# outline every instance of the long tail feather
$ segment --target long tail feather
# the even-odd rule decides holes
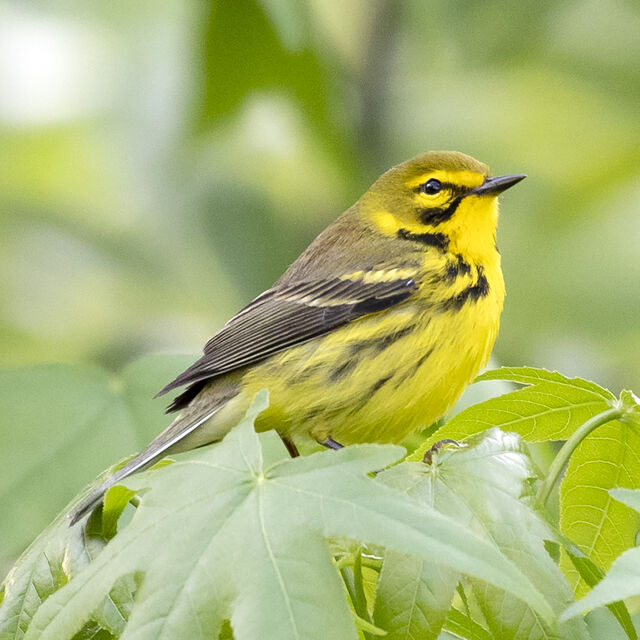
[[[164,431],[160,434],[139,454],[103,482],[101,486],[93,492],[74,509],[68,515],[70,527],[76,523],[95,508],[102,500],[107,490],[118,483],[131,474],[145,469],[152,465],[165,455],[180,441],[209,419],[222,407],[219,403],[207,413],[198,417],[190,422],[183,424],[184,420],[180,416]]]

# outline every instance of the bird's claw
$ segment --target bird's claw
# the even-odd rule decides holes
[[[446,445],[451,445],[457,447],[462,446],[458,442],[452,439],[443,439],[433,444],[431,448],[426,451],[423,458],[423,462],[426,464],[431,465],[433,460],[433,455]]]

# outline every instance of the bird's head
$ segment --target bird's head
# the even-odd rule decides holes
[[[465,154],[449,151],[432,151],[397,165],[381,176],[361,200],[361,214],[381,233],[416,242],[421,238],[425,245],[446,248],[471,260],[481,262],[495,251],[495,235],[498,213],[497,196],[524,178],[523,173],[492,178],[488,166]]]

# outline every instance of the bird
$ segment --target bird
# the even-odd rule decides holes
[[[396,443],[422,426],[428,426],[446,414],[488,360],[499,330],[505,292],[500,253],[497,247],[498,195],[527,177],[523,173],[492,177],[488,166],[459,151],[429,151],[393,167],[380,176],[361,198],[321,232],[275,283],[236,314],[205,344],[202,357],[161,390],[158,396],[183,387],[166,411],[179,413],[170,425],[68,514],[73,525],[100,503],[105,492],[130,474],[149,467],[167,454],[185,451],[221,440],[245,413],[257,391],[268,389],[270,406],[255,419],[256,431],[276,429],[292,455],[297,455],[296,441],[309,438],[332,449],[355,443]]]

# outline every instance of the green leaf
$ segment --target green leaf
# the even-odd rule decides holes
[[[392,551],[388,551],[385,556],[376,594],[375,609],[375,622],[379,627],[389,630],[388,640],[409,640],[415,638],[429,640],[437,638],[447,616],[459,577],[457,572],[413,556]]]
[[[96,622],[86,624],[84,628],[74,636],[72,640],[116,640],[116,636],[103,629]]]
[[[616,487],[640,488],[640,434],[632,425],[614,421],[600,427],[581,442],[571,458],[564,477],[560,485],[560,530],[605,572],[622,552],[634,546],[636,534],[640,525],[640,514],[612,498],[609,490]],[[577,574],[571,570],[566,558],[561,563],[579,595],[585,593],[586,585],[580,583]]]
[[[597,608],[587,614],[585,618],[591,637],[595,640],[601,639],[612,640],[628,640],[629,636],[619,624],[611,613],[610,605],[606,608]],[[632,624],[634,619],[638,623],[638,617],[636,613],[632,620]],[[637,633],[634,627],[633,633]]]
[[[68,582],[68,575],[62,570],[63,560],[69,551],[69,558],[75,558],[82,554],[84,549],[82,532],[69,529],[65,517],[59,517],[26,551],[5,579],[5,595],[0,607],[0,639],[5,640],[23,638],[35,612],[48,597]]]
[[[582,599],[568,607],[562,616],[563,620],[578,616],[581,612],[634,596],[640,595],[640,547],[636,547],[625,552],[614,561],[605,577]],[[610,493],[612,497],[624,503],[637,512],[640,511],[640,491],[633,491],[622,489],[611,489]]]
[[[636,532],[640,524],[640,516],[612,500],[607,491],[615,486],[640,487],[640,465],[637,453],[640,449],[640,437],[631,424],[612,422],[601,427],[586,437],[573,453],[560,488],[560,530],[601,567],[608,568],[615,557],[633,545]],[[518,433],[531,442],[566,439],[590,418],[622,403],[629,408],[625,418],[632,422],[636,413],[636,400],[631,392],[625,392],[621,400],[595,383],[577,378],[569,379],[558,373],[529,368],[503,368],[482,374],[478,380],[504,379],[529,386],[469,408],[456,416],[434,436],[432,440],[447,438],[459,440],[493,425]],[[585,590],[567,557],[560,563],[578,594]],[[419,457],[430,443],[411,455],[412,459]]]
[[[402,487],[412,495],[458,521],[463,526],[473,528],[495,543],[549,599],[556,612],[561,612],[572,600],[571,590],[560,570],[547,553],[544,542],[555,535],[542,513],[536,508],[531,485],[535,477],[530,460],[519,437],[514,434],[506,434],[498,429],[493,429],[460,448],[442,449],[435,453],[431,465],[409,462],[396,466],[381,474],[381,478],[396,487]],[[527,604],[494,586],[473,579],[473,592],[493,636],[503,638],[588,638],[583,621],[575,621],[575,626],[562,626],[558,631],[549,625]],[[407,598],[406,606],[411,603],[412,609],[421,609]],[[426,610],[430,603],[428,599],[421,603]],[[401,608],[394,602],[397,611]]]
[[[640,512],[640,491],[636,490],[631,490],[623,488],[615,488],[608,491],[614,499],[623,503],[637,512]]]
[[[0,493],[0,507],[6,516],[0,520],[3,553],[14,554],[32,534],[47,523],[41,520],[60,509],[74,492],[104,465],[138,448],[165,422],[162,403],[153,402],[152,396],[166,379],[183,366],[186,357],[164,356],[145,358],[128,365],[119,379],[91,366],[41,365],[0,372],[0,409],[4,446],[0,450],[0,463],[5,471],[5,482]],[[80,528],[69,529],[65,515],[68,508],[31,545],[5,580],[5,594],[0,609],[0,638],[21,638],[35,611],[45,599],[88,565],[115,533],[117,520],[132,493],[124,487],[117,487],[108,493],[104,513],[90,520],[97,527],[80,536]],[[116,636],[124,626],[132,603],[134,586],[132,576],[118,581],[111,593],[94,612],[93,621]],[[61,445],[52,450],[47,436],[51,431]],[[91,624],[81,633],[93,633],[97,625]]]
[[[494,637],[483,627],[462,612],[455,608],[451,608],[444,625],[444,630],[457,637],[467,640],[493,640]]]
[[[100,534],[104,539],[108,540],[115,536],[117,529],[117,523],[123,511],[136,492],[119,485],[117,485],[110,488],[104,496],[101,518],[101,527]]]
[[[553,620],[552,608],[515,566],[492,545],[457,522],[367,476],[367,472],[385,467],[403,454],[399,447],[367,445],[291,459],[274,431],[256,435],[252,426],[255,415],[266,404],[263,394],[243,422],[219,444],[194,451],[172,465],[128,479],[129,488],[148,488],[131,522],[117,534],[86,569],[43,603],[30,624],[26,639],[61,640],[78,632],[121,576],[140,575],[140,582],[125,631],[138,638],[217,637],[224,620],[230,619],[237,640],[260,637],[354,639],[356,629],[337,570],[331,560],[326,537],[339,536],[385,546],[401,553],[410,553],[452,569],[487,580],[529,602],[547,622]]]
[[[357,629],[377,637],[388,636],[387,632],[374,625],[370,622],[354,614],[354,619]]]
[[[623,390],[620,395],[620,400],[623,406],[626,410],[626,414],[621,420],[627,423],[640,427],[640,400],[631,390]]]
[[[567,540],[563,540],[563,551],[569,558],[580,576],[589,587],[592,587],[602,580],[604,573],[591,559],[586,556],[572,543]],[[637,640],[638,636],[627,608],[623,601],[619,601],[608,604],[607,606],[622,628],[629,640]]]
[[[448,438],[459,440],[492,427],[498,427],[505,431],[517,433],[530,443],[565,439],[579,426],[598,413],[606,409],[616,400],[615,396],[595,383],[578,378],[567,378],[556,372],[549,372],[543,369],[522,368],[502,368],[484,373],[476,380],[508,380],[527,386],[516,391],[491,399],[462,411],[445,424],[411,459],[416,459],[437,440]]]
[[[36,611],[46,599],[84,569],[104,548],[107,540],[90,535],[80,527],[69,528],[65,510],[30,546],[7,576],[4,583],[4,598],[0,603],[0,639],[5,640],[17,640],[23,638]],[[89,637],[104,638],[107,630],[117,637],[123,629],[132,604],[134,586],[130,577],[124,575],[97,606],[90,621],[79,632],[78,638]]]

